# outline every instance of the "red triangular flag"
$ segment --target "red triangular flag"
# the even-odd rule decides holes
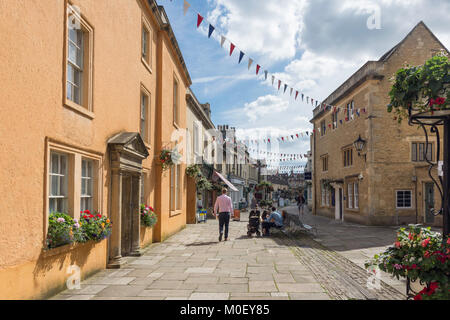
[[[260,69],[260,65],[258,64],[256,68],[256,74],[258,75]]]
[[[281,84],[281,80],[278,80],[278,90],[280,90]]]
[[[235,48],[235,45],[232,43],[231,42],[230,49],[230,56],[231,56]]]
[[[300,92],[296,91],[295,100],[297,100],[297,98],[299,93]]]
[[[198,29],[201,24],[204,18],[199,14],[198,15],[197,23],[197,27]]]

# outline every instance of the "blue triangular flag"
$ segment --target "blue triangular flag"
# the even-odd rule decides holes
[[[243,54],[245,53],[241,51],[240,53],[239,62],[240,64],[242,60],[245,54]]]
[[[208,39],[209,38],[210,38],[215,29],[215,27],[210,24],[209,27]]]
[[[284,86],[284,94],[286,91],[288,86],[286,83]]]

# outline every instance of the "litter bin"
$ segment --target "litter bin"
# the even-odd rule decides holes
[[[236,221],[240,221],[240,210],[236,209],[234,211],[234,215],[233,220]]]

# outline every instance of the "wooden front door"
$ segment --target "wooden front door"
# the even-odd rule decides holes
[[[434,184],[432,183],[425,183],[425,223],[430,224],[434,223],[434,217],[433,213],[434,205]]]

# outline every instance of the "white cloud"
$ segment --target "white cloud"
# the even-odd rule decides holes
[[[246,103],[244,107],[243,112],[248,118],[253,123],[265,116],[272,114],[275,112],[282,112],[287,110],[289,103],[279,97],[271,95],[260,96],[257,100],[249,103]]]
[[[305,11],[307,0],[299,0],[295,1],[289,0],[265,1],[262,5],[261,0],[209,0],[214,7],[208,14],[207,19],[213,24],[217,25],[220,29],[225,30],[225,36],[240,48],[239,49],[251,55],[263,56],[267,60],[266,64],[270,62],[294,57],[298,48],[298,39],[303,27],[303,15]]]

